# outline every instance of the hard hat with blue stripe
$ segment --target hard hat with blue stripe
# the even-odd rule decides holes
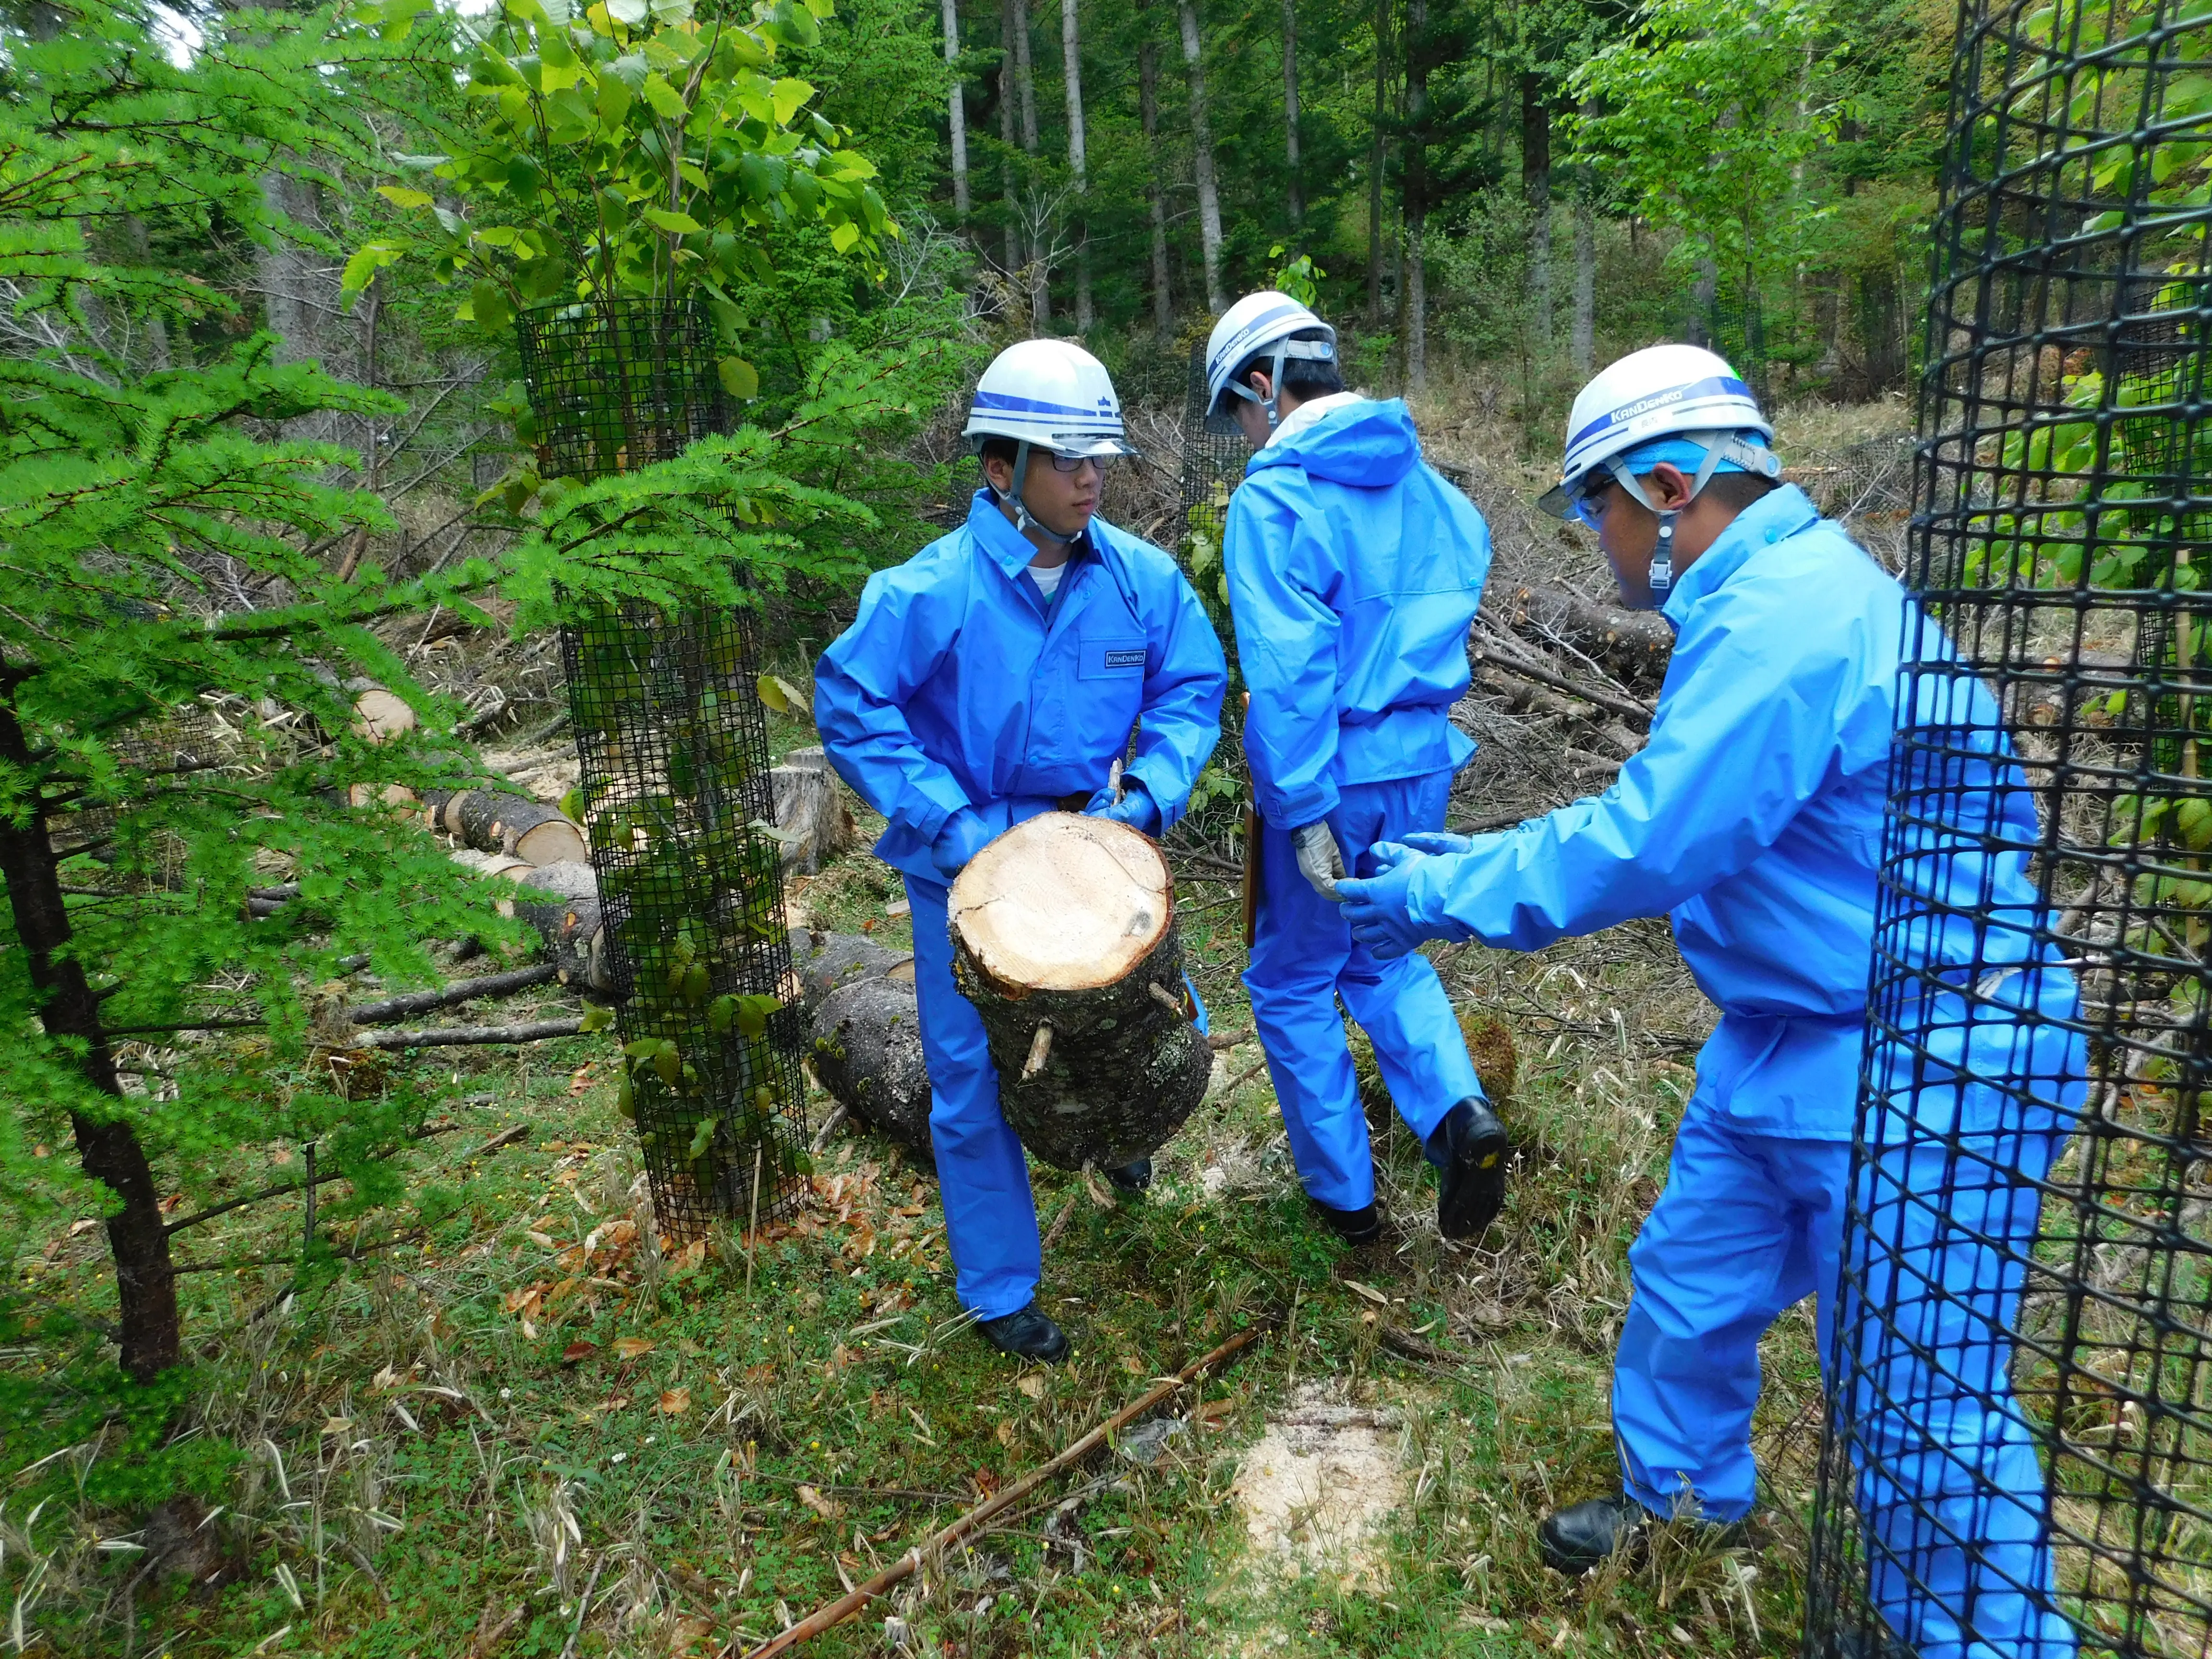
[[[986,438],[1004,438],[1060,454],[1103,458],[1137,453],[1127,444],[1120,403],[1106,368],[1095,356],[1070,341],[1033,338],[1008,347],[992,362],[979,381],[963,434],[978,449]]]
[[[1334,331],[1308,307],[1282,293],[1270,290],[1249,295],[1232,305],[1215,325],[1209,337],[1206,355],[1207,398],[1204,424],[1208,430],[1225,433],[1237,431],[1230,400],[1238,396],[1263,406],[1273,427],[1285,360],[1334,361],[1336,355]],[[1271,356],[1273,391],[1266,400],[1231,377],[1251,357],[1265,353]]]
[[[1610,479],[1658,517],[1658,530],[1647,586],[1662,601],[1672,585],[1674,535],[1681,508],[1662,511],[1646,492],[1638,477],[1665,463],[1680,468],[1689,479],[1688,498],[1693,501],[1717,472],[1743,471],[1769,479],[1778,477],[1781,463],[1771,447],[1773,433],[1751,389],[1723,359],[1702,348],[1670,343],[1633,352],[1602,371],[1577,394],[1570,413],[1560,483],[1540,499],[1539,506],[1556,517],[1577,516],[1594,524],[1582,501],[1593,485]]]
[[[1614,459],[1659,438],[1712,434],[1721,437],[1755,433],[1770,443],[1773,434],[1750,388],[1721,356],[1698,347],[1673,343],[1648,348],[1623,357],[1602,371],[1577,394],[1570,414],[1560,483],[1539,502],[1553,516],[1566,517],[1592,474]],[[1745,468],[1773,476],[1765,465]]]

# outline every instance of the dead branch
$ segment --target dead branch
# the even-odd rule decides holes
[[[842,1597],[803,1619],[751,1651],[746,1659],[767,1659],[844,1621],[914,1573],[926,1558],[953,1546],[1016,1504],[1039,1486],[1085,1458],[1121,1428],[1149,1412],[1255,1340],[1267,1328],[1255,1326],[1237,1334],[1170,1378],[1161,1381],[1046,1463],[1004,1487],[909,1550],[892,1565]],[[732,1659],[741,1651],[734,1642],[722,1650],[726,1659]]]
[[[501,996],[554,980],[557,970],[553,963],[544,963],[499,974],[459,981],[443,988],[406,993],[377,1002],[360,1005],[345,1012],[354,1024],[364,1025],[387,1024],[394,1020],[481,999]]]
[[[353,1046],[377,1049],[520,1043],[577,1035],[581,1030],[581,1018],[565,1018],[497,1026],[454,1026],[410,1030],[379,1031],[362,1034]]]

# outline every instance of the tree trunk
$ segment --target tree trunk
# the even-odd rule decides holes
[[[1418,393],[1426,390],[1425,248],[1429,57],[1429,44],[1425,36],[1428,0],[1409,0],[1406,53],[1407,131],[1404,159],[1403,211],[1406,223],[1405,315],[1406,376],[1408,391]]]
[[[786,870],[799,869],[811,874],[839,854],[857,838],[857,826],[823,749],[817,745],[789,751],[770,774],[775,824],[781,844],[781,864]]]
[[[1159,158],[1158,91],[1158,46],[1151,34],[1146,5],[1140,0],[1138,9],[1146,33],[1139,46],[1140,114],[1147,157],[1147,192],[1151,223],[1153,313],[1155,333],[1164,340],[1173,333],[1173,313],[1165,197]]]
[[[1015,40],[1024,30],[1023,0],[1001,0],[1002,47],[1000,70],[1000,133],[1002,147],[1002,184],[1006,220],[1005,239],[1005,264],[1009,277],[1018,277],[1025,263],[1020,226],[1019,186],[1012,155],[1017,143],[1016,112],[1018,100],[1015,68]]]
[[[1290,223],[1294,228],[1302,226],[1304,211],[1299,143],[1300,112],[1297,40],[1296,0],[1282,0],[1285,123],[1287,179],[1286,203]]]
[[[1027,268],[1033,333],[1040,336],[1050,331],[1048,252],[1051,232],[1043,203],[1038,198],[1036,160],[1041,148],[1027,0],[1016,0],[1010,12],[1014,23],[1014,72],[1019,100],[1023,149],[1030,160],[1024,183],[1030,197],[1024,213],[1031,224]]]
[[[1711,349],[1715,348],[1715,326],[1717,301],[1717,264],[1709,254],[1699,260],[1691,290],[1692,315],[1686,332],[1689,342]]]
[[[1573,215],[1575,262],[1571,345],[1574,366],[1578,374],[1587,377],[1594,370],[1595,259],[1594,215],[1590,197],[1590,183],[1585,176],[1574,193]]]
[[[1078,0],[1061,0],[1061,40],[1070,167],[1078,206],[1073,232],[1076,242],[1077,282],[1075,325],[1079,333],[1087,332],[1095,323],[1087,234],[1087,173],[1086,138],[1081,79]]]
[[[41,1000],[40,1016],[49,1036],[78,1044],[76,1063],[90,1087],[115,1102],[116,1116],[102,1120],[72,1112],[72,1129],[82,1169],[120,1199],[121,1209],[105,1224],[117,1273],[121,1365],[142,1381],[176,1364],[181,1357],[181,1326],[168,1243],[153,1173],[131,1124],[101,1019],[100,1001],[88,982],[84,966],[70,951],[73,935],[56,857],[39,793],[40,769],[14,710],[12,679],[0,684],[0,761],[29,786],[21,797],[30,810],[21,822],[0,814],[0,869],[32,983]]]
[[[1211,1072],[1211,1051],[1193,1024],[1173,908],[1173,882],[1158,844],[1123,825],[1058,812],[1030,820],[994,842],[963,870],[950,895],[951,927],[957,982],[981,1017],[999,1079],[1001,1110],[1030,1152],[1060,1168],[1118,1167],[1157,1151],[1202,1099]]]
[[[1369,169],[1369,238],[1367,277],[1368,323],[1370,329],[1379,329],[1382,319],[1384,185],[1387,155],[1387,94],[1390,0],[1376,0],[1373,28],[1376,68]]]
[[[1522,157],[1524,194],[1532,216],[1530,246],[1532,316],[1535,347],[1540,352],[1549,349],[1553,325],[1551,223],[1551,112],[1545,78],[1532,71],[1521,76]]]
[[[957,64],[959,52],[957,0],[941,0],[945,57],[951,81],[948,109],[951,173],[957,218],[964,223],[970,213],[970,204],[964,92]]]
[[[1223,234],[1219,199],[1211,137],[1197,0],[1179,0],[1179,26],[1188,77],[1194,177],[1200,216],[1206,290],[1209,311],[1218,317],[1226,307],[1220,269]]]
[[[913,956],[878,945],[861,934],[817,933],[802,927],[789,931],[793,971],[799,985],[799,1009],[810,1019],[831,992],[858,981],[900,973],[910,983],[913,978]]]

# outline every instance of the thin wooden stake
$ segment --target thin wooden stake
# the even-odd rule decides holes
[[[757,1239],[757,1205],[764,1142],[757,1142],[747,1231],[745,1297],[749,1303],[753,1278]]]
[[[1237,1334],[1170,1378],[1163,1380],[1043,1465],[1011,1484],[908,1550],[890,1566],[843,1596],[815,1611],[744,1656],[744,1659],[767,1659],[844,1621],[916,1571],[925,1559],[949,1547],[1019,1501],[1041,1485],[1087,1456],[1119,1429],[1162,1403],[1259,1338],[1266,1328],[1255,1326]],[[722,1659],[735,1659],[741,1650],[734,1641],[723,1650]]]

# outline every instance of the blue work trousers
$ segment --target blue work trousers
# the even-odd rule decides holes
[[[2075,1649],[2067,1621],[2052,1609],[2046,1482],[2008,1380],[2009,1328],[2039,1207],[2036,1187],[2063,1146],[2063,1131],[1961,1135],[1953,1153],[1939,1140],[1881,1150],[1862,1173],[1855,1279],[1864,1286],[1871,1320],[1844,1309],[1856,1351],[1850,1414],[1858,1512],[1866,1523],[1875,1607],[1922,1659],[2070,1659]],[[1783,1310],[1815,1294],[1823,1382],[1832,1364],[1850,1143],[1744,1134],[1694,1103],[1677,1136],[1666,1188],[1629,1254],[1635,1286],[1618,1348],[1612,1407],[1626,1492],[1650,1511],[1732,1522],[1750,1513],[1756,1494],[1750,1427],[1759,1387],[1758,1341]]]
[[[1384,963],[1352,938],[1340,906],[1322,897],[1299,872],[1288,832],[1267,823],[1261,828],[1261,884],[1254,946],[1243,979],[1299,1176],[1310,1197],[1336,1210],[1356,1211],[1374,1201],[1371,1148],[1337,1001],[1365,1031],[1398,1114],[1424,1146],[1452,1105],[1482,1092],[1449,999],[1432,966],[1418,954]],[[1373,875],[1372,844],[1443,827],[1452,775],[1442,770],[1412,779],[1346,786],[1328,821],[1355,875]]]
[[[958,1303],[983,1320],[1018,1311],[1033,1299],[1041,1277],[1041,1243],[1024,1150],[1000,1106],[998,1079],[980,1016],[953,979],[947,886],[907,873],[903,878],[911,908],[920,1032],[932,1091],[930,1127]]]

